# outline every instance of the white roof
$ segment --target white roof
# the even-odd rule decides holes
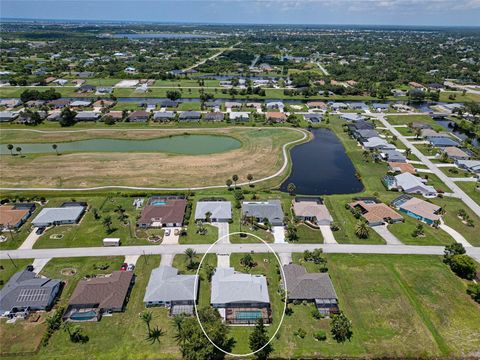
[[[73,206],[71,207],[45,208],[41,210],[39,214],[35,218],[32,222],[33,225],[40,224],[52,224],[56,222],[72,221],[76,221],[80,217],[84,210],[84,206]]]
[[[231,202],[227,201],[199,201],[196,206],[195,215],[195,220],[201,219],[205,219],[205,214],[208,212],[212,213],[211,218],[216,219],[231,219],[232,215]]]
[[[231,112],[229,113],[230,119],[245,118],[249,118],[249,112]]]
[[[414,190],[416,188],[420,188],[424,190],[424,192],[429,192],[436,193],[436,190],[431,186],[424,184],[420,178],[410,173],[406,172],[395,176],[397,187],[402,188],[407,194],[410,190]]]
[[[179,275],[176,268],[169,266],[161,266],[152,270],[152,271],[144,298],[144,302],[156,302],[160,301],[164,302],[189,300],[193,301],[197,299],[197,294],[194,294],[195,286],[195,282],[198,282],[198,275]]]
[[[379,137],[374,137],[370,138],[366,141],[361,144],[366,148],[379,148],[388,149],[388,148],[392,149],[396,148],[391,144],[390,144],[385,140]]]
[[[269,303],[269,297],[267,283],[265,276],[240,273],[235,271],[234,268],[221,268],[217,267],[215,273],[212,278],[211,301],[212,304],[245,303]]]

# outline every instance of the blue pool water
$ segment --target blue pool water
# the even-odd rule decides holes
[[[236,315],[236,320],[254,320],[258,319],[262,317],[262,312],[260,311],[238,311],[234,314]]]
[[[93,311],[82,312],[78,312],[71,315],[70,318],[71,320],[82,321],[86,321],[94,319],[97,315],[95,311],[91,310]]]
[[[167,204],[167,202],[163,201],[155,201],[151,202],[151,205],[156,206],[163,206]]]

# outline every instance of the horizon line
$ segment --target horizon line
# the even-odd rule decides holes
[[[350,24],[332,23],[280,23],[228,22],[211,22],[189,21],[179,21],[181,20],[171,21],[139,20],[99,19],[70,19],[48,18],[10,17],[0,17],[0,25],[3,20],[10,21],[39,21],[62,22],[76,22],[117,23],[134,23],[174,25],[180,24],[199,25],[221,25],[225,26],[232,25],[241,25],[274,26],[282,25],[307,27],[310,26],[337,26],[342,27],[346,26],[367,27],[401,27],[410,28],[414,27],[427,28],[438,28],[442,29],[449,28],[467,28],[480,29],[480,25],[432,25],[410,24],[360,24],[348,23]]]

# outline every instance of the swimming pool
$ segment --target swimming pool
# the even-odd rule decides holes
[[[89,310],[91,311],[79,312],[77,312],[71,315],[70,314],[70,319],[76,321],[88,321],[93,319],[97,317],[97,313],[93,310]]]
[[[260,318],[262,318],[262,312],[258,310],[254,310],[254,311],[249,310],[247,311],[237,311],[235,314],[236,321],[237,320],[256,320]]]
[[[154,200],[156,201],[152,201],[150,205],[157,206],[162,206],[167,205],[167,202],[162,200]]]

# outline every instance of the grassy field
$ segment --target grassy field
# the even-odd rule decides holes
[[[477,183],[473,182],[456,182],[457,185],[478,204],[480,204],[480,190],[477,190]]]
[[[164,153],[105,153],[75,153],[58,156],[54,154],[28,154],[23,157],[6,155],[0,157],[2,172],[1,185],[7,187],[82,187],[108,185],[114,183],[118,185],[176,187],[184,187],[212,185],[225,185],[225,180],[238,173],[241,181],[245,181],[246,174],[250,173],[257,179],[273,174],[283,165],[282,147],[285,143],[302,138],[302,134],[296,131],[280,128],[247,129],[237,128],[226,128],[222,129],[205,129],[198,132],[203,134],[224,135],[232,136],[242,142],[242,148],[230,151],[207,155],[175,155]],[[184,133],[181,129],[168,131],[160,129],[156,131],[88,131],[68,134],[57,132],[46,134],[26,134],[30,142],[58,142],[61,150],[61,141],[69,141],[93,138],[115,138],[144,139]],[[19,143],[26,137],[20,132],[10,131],[2,133],[0,142]]]
[[[312,228],[304,224],[299,224],[297,227],[298,243],[323,243],[324,241],[322,234],[319,230],[312,229]]]
[[[436,122],[428,115],[422,115],[418,114],[420,115],[392,115],[387,117],[389,123],[393,125],[407,125],[412,122],[419,122],[427,124],[434,126],[437,126]]]
[[[404,223],[393,224],[388,226],[388,229],[400,240],[405,244],[410,245],[446,245],[454,243],[454,239],[444,231],[440,229],[436,229],[408,216],[403,214],[405,221]],[[423,224],[424,236],[416,237],[412,235],[418,224]]]
[[[467,354],[478,349],[480,345],[479,308],[465,293],[466,285],[459,279],[444,265],[439,257],[417,256],[385,256],[332,254],[327,256],[329,272],[335,287],[341,308],[353,323],[353,339],[343,344],[336,343],[329,334],[329,319],[316,320],[310,315],[311,307],[306,305],[293,305],[293,315],[287,317],[282,327],[280,339],[274,343],[278,355],[284,357],[296,357],[304,355],[342,357],[358,356],[379,357],[425,357]],[[311,334],[319,329],[323,329],[328,333],[326,342],[316,342]],[[293,332],[300,327],[308,332],[304,339],[294,336]],[[294,254],[294,262],[303,263],[302,254]],[[306,267],[312,269],[311,264]]]
[[[24,269],[28,265],[33,263],[33,259],[13,259],[11,260],[0,260],[0,290],[5,285],[13,274]]]

